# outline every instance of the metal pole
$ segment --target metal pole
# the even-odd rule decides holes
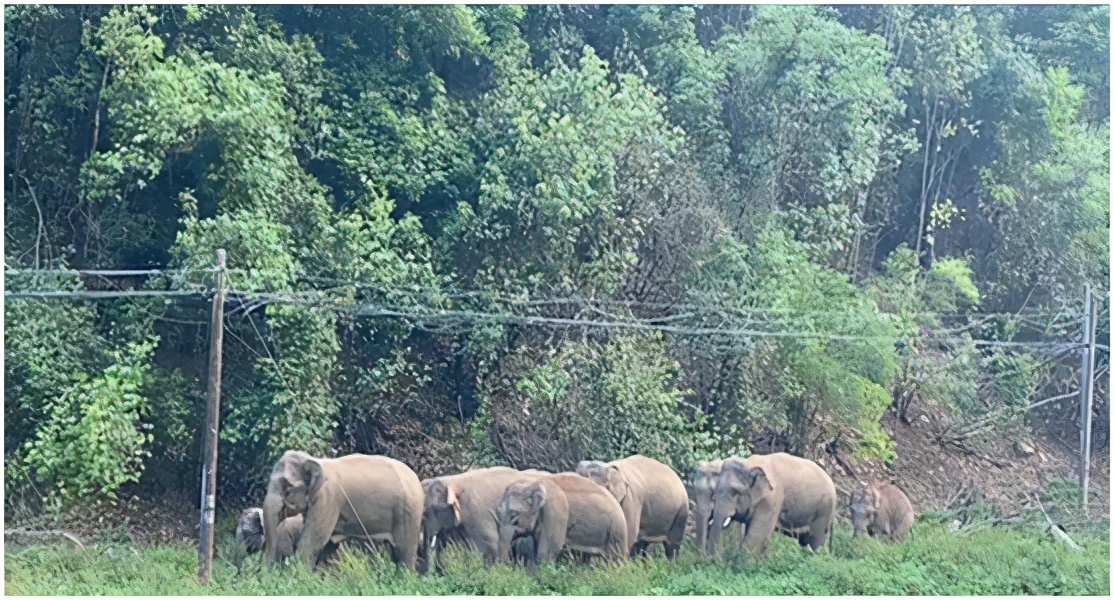
[[[1086,288],[1085,319],[1085,328],[1084,332],[1087,346],[1084,352],[1084,384],[1081,390],[1082,394],[1081,419],[1081,473],[1082,505],[1084,516],[1087,512],[1091,447],[1091,430],[1092,420],[1094,360],[1096,339],[1095,334],[1096,321],[1095,308],[1090,286],[1088,283]]]
[[[204,436],[204,447],[201,489],[201,509],[198,581],[203,585],[207,584],[211,569],[213,544],[214,540],[216,476],[220,405],[222,344],[223,338],[223,311],[225,296],[226,256],[225,250],[217,249],[218,263],[216,269],[216,287],[213,299],[210,335],[210,351],[207,378],[207,403]]]

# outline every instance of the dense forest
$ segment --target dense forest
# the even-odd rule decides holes
[[[60,508],[134,488],[197,492],[215,249],[227,249],[229,293],[225,318],[219,490],[226,499],[259,492],[274,459],[292,447],[320,456],[361,452],[399,457],[425,477],[476,464],[566,470],[578,461],[644,453],[684,470],[697,459],[778,448],[806,456],[834,446],[848,456],[892,461],[895,448],[880,420],[930,408],[958,424],[1025,425],[1029,404],[1077,389],[1084,286],[1089,283],[1099,299],[1099,338],[1109,338],[1109,9],[1105,6],[273,6],[5,6],[5,290],[60,293],[5,299],[5,488],[8,501]],[[158,271],[125,278],[77,274],[93,269]],[[1104,384],[1096,392],[1096,424],[1108,421]],[[153,295],[80,296],[90,290],[148,291]],[[1072,436],[1069,405],[1057,417]]]

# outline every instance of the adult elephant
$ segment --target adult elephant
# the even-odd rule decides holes
[[[592,481],[573,473],[562,473],[534,481],[521,481],[508,486],[497,508],[496,517],[499,531],[498,559],[505,562],[509,559],[512,542],[516,537],[529,536],[533,541],[533,561],[530,566],[555,560],[562,548],[566,547],[585,556],[602,556],[609,559],[623,560],[628,552],[625,517],[617,501],[607,490]]]
[[[314,568],[326,543],[339,543],[348,539],[387,542],[390,546],[393,560],[414,570],[420,534],[423,500],[422,486],[415,473],[402,462],[387,457],[356,454],[334,459],[315,458],[304,452],[291,450],[285,453],[273,467],[263,508],[264,531],[277,531],[278,523],[298,515],[303,515],[303,528],[296,552],[308,567]],[[264,548],[269,566],[277,562],[279,551],[278,536],[264,535]]]
[[[432,552],[438,552],[438,556],[430,562],[440,569],[440,550],[448,543],[464,543],[471,546],[481,553],[487,562],[497,561],[498,541],[498,528],[495,517],[496,508],[506,489],[510,484],[520,481],[533,481],[551,475],[544,472],[523,472],[507,467],[492,467],[428,479],[421,482],[425,495],[425,503],[422,525],[422,552],[428,561],[432,558]]]
[[[759,554],[764,553],[775,529],[798,539],[801,546],[809,545],[814,551],[821,547],[829,534],[836,507],[836,491],[832,479],[821,467],[812,461],[783,453],[767,455],[755,455],[746,459],[730,458],[723,462],[714,497],[713,521],[710,527],[708,543],[710,553],[714,555],[717,551],[719,537],[730,520],[740,522],[745,526],[744,546]]]
[[[715,489],[723,466],[723,459],[719,459],[711,461],[699,461],[690,473],[688,489],[693,501],[694,527],[695,543],[701,551],[707,551],[707,538],[713,513]],[[741,527],[733,528],[739,539],[743,538]]]
[[[689,510],[687,494],[683,482],[671,468],[656,460],[642,455],[635,455],[607,463],[597,461],[581,461],[577,468],[577,474],[592,480],[609,491],[619,503],[625,516],[629,554],[644,554],[651,543],[663,542],[667,558],[674,559],[683,540]]]

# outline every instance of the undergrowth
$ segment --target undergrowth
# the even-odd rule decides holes
[[[863,595],[1108,595],[1110,590],[1109,538],[1088,535],[1075,538],[1083,549],[1073,552],[1038,530],[996,527],[963,534],[948,533],[946,524],[930,520],[918,522],[908,543],[897,545],[866,538],[852,539],[849,527],[838,526],[829,544],[816,553],[800,549],[794,541],[777,535],[766,558],[752,561],[738,548],[726,548],[718,559],[701,558],[689,544],[676,562],[667,562],[660,554],[620,564],[579,565],[563,561],[539,568],[535,574],[502,565],[488,566],[474,553],[450,547],[446,552],[444,574],[424,577],[396,568],[383,554],[344,550],[335,563],[314,573],[295,563],[268,572],[258,555],[243,560],[238,570],[227,542],[219,544],[210,584],[202,588],[196,579],[196,548],[188,544],[142,547],[124,543],[98,543],[79,548],[71,544],[6,548],[6,595],[162,595],[166,594],[283,595]]]

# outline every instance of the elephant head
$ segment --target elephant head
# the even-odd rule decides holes
[[[264,532],[275,532],[282,520],[303,514],[314,501],[321,489],[324,482],[324,475],[320,462],[304,452],[291,450],[284,453],[273,469],[262,509],[263,515]],[[269,566],[278,560],[276,549],[275,536],[264,535],[264,546]]]
[[[694,517],[696,545],[702,550],[706,550],[707,536],[714,506],[714,494],[723,463],[722,459],[714,461],[699,461],[691,473],[689,489],[695,505]]]
[[[880,495],[875,488],[864,488],[851,494],[850,504],[852,524],[854,528],[854,537],[868,532],[868,527],[874,520],[880,500]]]
[[[509,485],[496,509],[496,520],[498,527],[498,548],[497,555],[500,561],[507,561],[510,557],[511,544],[514,539],[534,532],[542,509],[546,505],[547,493],[543,484],[536,482],[519,482]]]
[[[264,541],[263,512],[261,508],[254,507],[243,510],[235,532],[236,540],[248,555],[256,553],[263,549]]]
[[[719,538],[729,522],[733,520],[749,524],[752,510],[775,491],[775,487],[762,467],[748,467],[743,461],[737,460],[724,461],[720,475],[715,488],[714,498],[713,519],[709,528],[708,549],[711,554],[716,554]]]
[[[578,475],[589,479],[593,479],[592,474],[606,467],[607,463],[601,461],[591,460],[583,460],[578,462],[575,471]]]
[[[458,490],[454,486],[448,485],[440,479],[423,480],[422,485],[425,496],[425,507],[422,522],[422,549],[428,557],[429,551],[436,543],[437,536],[443,531],[457,527],[461,524],[461,509]]]

